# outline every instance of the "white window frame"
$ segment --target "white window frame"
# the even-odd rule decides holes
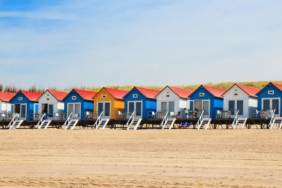
[[[77,96],[72,96],[72,100],[77,100]]]
[[[79,115],[78,119],[81,119],[82,118],[81,109],[82,107],[81,102],[76,102],[78,103],[66,103],[67,107],[67,114],[69,114],[69,107],[68,109],[69,105],[69,104],[73,104],[73,110],[74,114],[73,112],[72,117],[76,117],[74,116],[75,112],[75,104],[80,104]],[[49,109],[47,109],[47,113],[48,111]],[[49,108],[49,104],[48,107]]]
[[[105,118],[109,118],[110,119],[111,118],[111,114],[112,106],[111,101],[98,101],[97,103],[96,110],[98,113],[98,105],[99,103],[103,103],[103,112],[104,112],[102,117]],[[109,116],[105,116],[105,103],[110,103],[110,111]],[[100,115],[99,113],[98,116]]]
[[[138,98],[138,94],[133,94],[133,98]]]
[[[23,101],[23,97],[18,97],[18,101]]]
[[[272,100],[274,99],[278,99],[279,113],[274,115],[276,116],[274,117],[280,117],[281,111],[281,103],[280,105],[281,101],[280,97],[276,97],[278,98],[262,98],[261,101],[261,110],[264,109],[263,102],[265,100],[270,100],[270,109],[274,109],[272,107]]]
[[[274,95],[274,90],[268,90],[268,95]]]
[[[20,105],[20,109],[19,118],[21,120],[26,120],[27,118],[27,103],[15,103],[17,104],[12,104],[14,105],[19,104]],[[21,106],[24,105],[25,105],[25,118],[22,118],[21,115]],[[15,113],[15,105],[13,108],[13,113]]]
[[[128,101],[127,104],[127,110],[129,113],[129,103],[132,102],[134,103],[134,107],[135,115],[133,116],[137,117],[142,118],[143,114],[143,101],[141,100],[137,100],[139,101]],[[141,102],[141,115],[139,116],[136,115],[136,104],[137,102]]]
[[[106,95],[102,95],[102,98],[106,98]]]
[[[205,97],[205,93],[199,93],[199,97]]]

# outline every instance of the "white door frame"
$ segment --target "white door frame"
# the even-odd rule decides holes
[[[79,104],[80,106],[79,111],[79,115],[78,119],[81,119],[82,118],[81,109],[82,107],[80,102],[76,102],[78,103],[67,103],[67,114],[69,114],[69,104],[73,104],[73,112],[72,117],[74,117],[75,111],[75,104]],[[48,106],[47,109],[47,113],[48,111],[49,106],[47,105]],[[44,103],[46,104],[48,103]]]
[[[264,105],[263,107],[263,101],[266,100],[270,100],[270,109],[272,109],[272,100],[274,99],[278,99],[279,110],[278,114],[273,115],[276,117],[280,117],[281,111],[280,101],[281,101],[280,97],[275,97],[277,98],[262,98],[261,103],[261,108],[262,106],[261,110],[263,110]]]
[[[127,108],[129,113],[129,104],[130,102],[134,103],[134,107],[135,115],[133,115],[137,118],[142,118],[143,114],[143,101],[141,100],[137,100],[139,101],[128,101],[127,104]],[[141,115],[139,116],[137,116],[136,111],[136,104],[137,102],[141,102]]]
[[[210,100],[202,100],[202,105],[201,103],[202,107],[202,110],[204,110],[204,108],[203,103],[207,101],[208,103],[208,111],[209,109],[208,115],[203,115],[204,118],[210,118],[211,114],[210,105]]]
[[[111,110],[112,104],[111,106],[111,101],[98,101],[97,104],[97,113],[98,111],[99,104],[98,106],[98,104],[101,103],[103,104],[103,116],[101,117],[109,119],[111,118]],[[105,103],[110,103],[109,116],[105,116]],[[100,115],[99,113],[98,116]]]
[[[13,114],[14,112],[15,114],[15,105],[20,105],[20,111],[19,116],[19,120],[26,120],[27,118],[27,103],[17,103],[12,105],[14,105],[13,112],[14,110]],[[25,105],[25,116],[23,119],[21,116],[21,106],[24,105]]]

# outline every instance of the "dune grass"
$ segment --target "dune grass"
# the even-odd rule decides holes
[[[235,82],[238,84],[247,86],[255,88],[261,89],[267,85],[270,81],[259,81],[255,82]],[[202,84],[209,86],[224,89],[228,89],[236,83],[234,82],[228,82],[214,83],[216,84],[209,82],[211,83]],[[105,86],[114,89],[129,91],[135,86],[131,85],[127,85],[121,86],[117,85],[119,86]],[[185,89],[193,90],[197,89],[200,85],[201,84],[197,84],[195,85],[178,85],[174,86],[177,87]],[[137,87],[140,87],[145,88],[158,90],[162,90],[165,86],[145,86],[141,85]],[[87,88],[86,90],[91,91],[98,91],[103,87],[95,87],[91,88]],[[282,81],[271,81],[273,82],[282,85]]]

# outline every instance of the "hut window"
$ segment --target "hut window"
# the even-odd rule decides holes
[[[102,98],[106,98],[106,95],[102,95]]]
[[[19,97],[18,100],[19,101],[23,101],[23,97]]]
[[[49,98],[46,99],[49,100]]]
[[[170,97],[170,95],[166,95],[166,97]]]
[[[269,95],[273,95],[274,94],[274,90],[269,90],[268,93]]]
[[[239,93],[234,93],[234,96],[237,96],[238,94]]]
[[[199,93],[199,97],[204,97],[205,95],[205,93]]]
[[[138,94],[133,94],[133,98],[138,98]]]
[[[72,100],[76,100],[77,99],[76,96],[72,96]]]

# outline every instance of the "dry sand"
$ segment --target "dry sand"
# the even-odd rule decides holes
[[[282,187],[282,131],[272,130],[200,130],[139,130],[135,131],[115,130],[78,130],[70,131],[49,129],[47,130],[0,130],[0,186],[13,187],[37,187],[41,186],[52,187],[175,187]]]

